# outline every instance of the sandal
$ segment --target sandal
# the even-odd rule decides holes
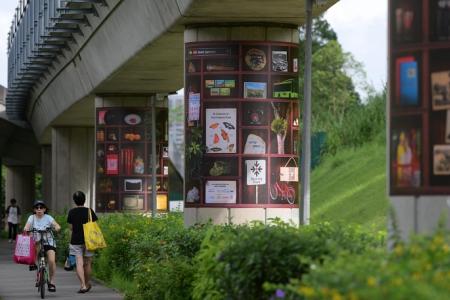
[[[89,291],[89,289],[85,288],[86,289],[81,288],[77,293],[85,293]]]
[[[48,286],[48,291],[51,292],[56,292],[56,288],[54,284],[49,283]]]
[[[92,285],[89,285],[86,289],[85,291],[86,293],[90,291],[92,287]]]

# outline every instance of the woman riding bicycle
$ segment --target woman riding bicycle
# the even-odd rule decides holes
[[[42,200],[36,200],[33,206],[34,214],[29,217],[23,230],[26,232],[33,230],[45,230],[48,228],[52,228],[56,231],[59,231],[61,228],[59,224],[55,221],[53,217],[47,214],[47,208],[45,204]],[[56,263],[55,259],[56,255],[56,243],[51,232],[47,232],[45,238],[44,245],[44,249],[47,255],[47,259],[49,267],[49,276],[50,278],[48,286],[48,292],[55,292],[56,290],[54,279],[55,279]],[[33,237],[36,243],[36,253],[38,254],[40,249],[39,248],[40,235],[36,233],[33,233]],[[37,264],[30,266],[30,272],[37,269]]]

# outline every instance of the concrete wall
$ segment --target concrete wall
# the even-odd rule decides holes
[[[51,171],[52,179],[52,201],[50,208],[54,211],[61,213],[66,209],[71,209],[74,205],[71,197],[75,191],[80,190],[86,194],[86,206],[93,206],[93,195],[95,178],[94,171],[95,164],[94,145],[95,141],[94,136],[94,128],[68,128],[63,127],[52,129],[52,167]]]
[[[205,208],[184,208],[184,218],[186,226],[191,226],[197,223],[206,223],[210,221],[215,224],[241,224],[253,221],[260,221],[265,224],[270,224],[274,218],[278,218],[285,222],[295,225],[299,224],[299,208],[215,208],[207,207]]]
[[[5,196],[6,207],[8,205],[11,198],[15,198],[19,206],[21,207],[23,216],[32,212],[32,206],[35,199],[35,168],[31,166],[7,166],[6,169]]]
[[[180,9],[184,9],[189,6],[190,0],[152,1],[113,1],[113,3],[114,8],[113,12],[104,17],[103,22],[94,32],[85,34],[90,34],[88,42],[80,41],[83,46],[67,53],[67,58],[61,57],[59,63],[54,64],[55,71],[42,84],[38,85],[28,108],[28,118],[39,140],[51,122],[75,103],[93,92],[95,88],[109,77],[147,45],[166,32],[183,13]]]
[[[394,221],[401,235],[404,240],[408,240],[411,234],[419,233],[423,233],[425,234],[433,232],[437,227],[440,220],[446,220],[446,228],[450,229],[450,196],[433,196],[411,197],[404,196],[406,197],[391,197],[391,204],[395,213],[393,218],[390,216],[388,226],[392,235],[393,223]]]
[[[41,147],[41,164],[42,186],[42,196],[43,200],[49,203],[52,203],[52,171],[51,173],[52,167],[52,149],[50,145],[45,145]]]

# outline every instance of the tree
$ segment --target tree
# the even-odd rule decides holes
[[[356,90],[356,86],[370,91],[370,87],[366,82],[366,76],[361,63],[357,62],[350,53],[344,52],[341,45],[338,41],[336,32],[332,29],[328,22],[322,16],[317,18],[313,21],[312,32],[312,49],[313,53],[312,60],[312,127],[313,131],[325,131],[335,137],[343,136],[334,132],[338,128],[342,128],[342,124],[349,114],[362,106],[360,96]],[[300,32],[300,87],[303,91],[305,29],[301,27]],[[337,144],[345,144],[342,140]]]

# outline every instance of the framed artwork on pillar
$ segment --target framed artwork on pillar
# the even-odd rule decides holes
[[[167,126],[167,108],[155,108],[156,140],[152,141],[151,127],[152,111],[151,107],[118,107],[97,107],[96,136],[96,208],[98,212],[129,211],[149,211],[152,207],[152,170],[156,171],[156,193],[167,197],[168,191],[169,164],[168,163],[166,134]],[[152,164],[152,142],[156,143],[156,165]],[[164,206],[159,205],[160,211],[164,211]]]
[[[201,82],[199,108],[198,121],[192,121],[192,95],[185,93],[186,126],[185,207],[296,207],[299,203],[294,199],[282,200],[282,192],[289,187],[280,183],[280,167],[284,167],[287,161],[297,155],[294,147],[299,147],[298,133],[299,127],[298,89],[297,85],[298,69],[297,59],[298,55],[298,45],[293,43],[258,41],[217,41],[208,43],[186,43],[186,65],[194,64],[190,70],[186,69],[185,80],[188,87],[194,82]],[[270,193],[271,189],[280,193],[280,197],[271,198]],[[277,122],[284,124],[281,129],[275,126]],[[298,195],[297,189],[293,186],[294,194]],[[229,52],[219,49],[230,49]]]

